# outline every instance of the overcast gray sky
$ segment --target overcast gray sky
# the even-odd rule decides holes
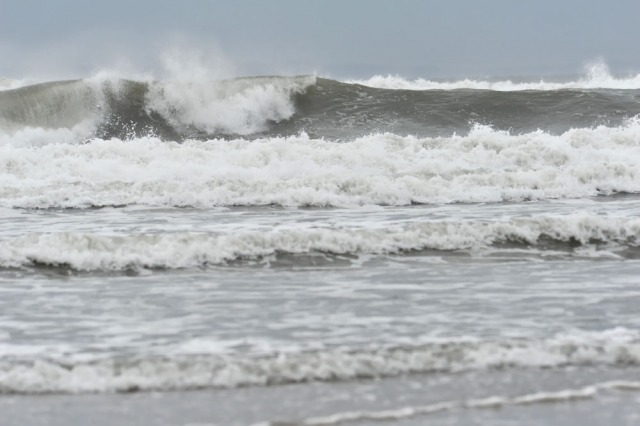
[[[85,76],[103,68],[117,68],[158,73],[163,52],[174,50],[199,52],[209,65],[237,75],[316,73],[337,77],[366,77],[376,74],[398,74],[408,77],[467,77],[566,74],[579,72],[583,64],[603,57],[614,72],[640,73],[640,0],[483,0],[208,0],[119,0],[101,1],[73,0],[0,0],[0,75],[16,78],[26,75],[50,76],[60,78]]]

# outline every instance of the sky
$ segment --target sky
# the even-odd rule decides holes
[[[615,74],[640,73],[640,57],[637,53],[640,40],[640,0],[541,0],[531,1],[509,0],[117,0],[93,2],[82,0],[0,0],[0,76],[15,78],[30,76],[57,78],[85,77],[104,70],[114,70],[132,74],[149,74],[161,78],[179,68],[204,70],[225,78],[238,75],[297,74],[315,73],[335,78],[364,78],[379,74],[395,74],[410,78],[442,78],[563,75],[580,73],[586,64],[603,59]]]

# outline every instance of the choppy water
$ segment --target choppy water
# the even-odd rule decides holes
[[[430,82],[378,77],[358,82],[341,82],[314,77],[267,77],[218,82],[141,82],[97,79],[24,86],[12,81],[0,95],[0,404],[11,424],[24,424],[27,405],[49,413],[50,424],[67,424],[90,407],[121,424],[257,423],[332,424],[384,421],[412,424],[525,424],[531,413],[552,423],[597,424],[605,415],[616,424],[636,424],[640,382],[640,217],[640,83],[637,76],[617,80],[601,69],[567,82]],[[156,413],[154,422],[135,416],[139,410]]]

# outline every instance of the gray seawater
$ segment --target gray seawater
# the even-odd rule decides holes
[[[0,91],[0,425],[332,425],[336,424],[533,425],[637,425],[640,415],[640,78],[616,79],[605,70],[572,82],[552,83],[400,81],[396,76],[359,82],[341,82],[309,76],[249,78],[218,82],[136,82],[123,80],[54,82]]]
[[[8,268],[0,272],[0,383],[3,424],[84,424],[89,417],[92,424],[281,424],[368,424],[379,419],[395,424],[568,424],[637,424],[640,398],[639,259],[614,255],[616,248],[581,247],[557,243],[552,248],[504,244],[486,249],[463,251],[422,250],[400,254],[340,255],[323,253],[290,255],[173,270],[76,271],[63,267]],[[565,201],[431,206],[338,208],[246,208],[182,209],[135,207],[82,210],[3,210],[2,238],[45,232],[77,232],[92,229],[107,234],[146,232],[166,234],[187,229],[219,234],[262,229],[360,226],[386,229],[402,224],[444,220],[492,223],[551,214],[558,216],[581,214],[633,218],[640,207],[640,197],[628,196]]]

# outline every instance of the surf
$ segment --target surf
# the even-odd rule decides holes
[[[610,89],[619,90],[640,90],[640,74],[617,77],[612,74],[606,63],[602,62],[596,62],[586,66],[584,75],[574,79],[548,79],[514,81],[509,79],[472,79],[468,78],[460,80],[441,81],[422,78],[412,79],[407,79],[397,75],[376,75],[367,79],[356,79],[346,80],[346,82],[376,88],[392,90],[415,90],[419,91],[432,90],[457,90],[461,89],[484,90],[512,92],[513,91],[542,91],[575,90]]]

